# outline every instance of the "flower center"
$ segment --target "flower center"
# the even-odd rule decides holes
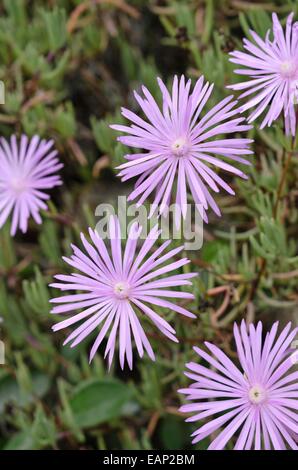
[[[182,137],[176,139],[172,145],[171,148],[173,155],[177,156],[178,157],[184,156],[188,149],[188,147],[186,139]]]
[[[117,282],[114,286],[114,293],[118,299],[126,299],[129,297],[129,293],[130,289],[128,284],[126,282],[120,281],[122,282]]]
[[[26,188],[26,184],[23,178],[14,177],[11,181],[10,183],[11,187],[14,192],[19,194],[23,192]]]
[[[249,398],[252,403],[255,404],[259,404],[263,402],[267,399],[267,395],[266,390],[262,387],[259,385],[257,384],[250,388],[250,389],[248,393]]]
[[[281,75],[285,78],[294,78],[296,74],[298,68],[294,61],[284,61],[286,62],[282,62],[280,66]]]

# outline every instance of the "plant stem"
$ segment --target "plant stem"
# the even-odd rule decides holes
[[[292,148],[286,155],[285,163],[282,174],[279,184],[277,194],[277,196],[273,210],[273,217],[276,218],[278,213],[279,203],[282,197],[282,194],[286,180],[286,178],[291,159],[295,146],[294,140],[293,138]]]

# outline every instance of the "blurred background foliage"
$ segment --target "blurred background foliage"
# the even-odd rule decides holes
[[[188,382],[182,374],[185,362],[195,357],[191,347],[210,338],[233,358],[232,321],[244,318],[253,321],[260,318],[269,325],[277,318],[283,323],[291,317],[297,323],[298,231],[298,169],[297,158],[292,158],[287,173],[284,172],[285,158],[291,144],[284,136],[282,122],[277,122],[271,129],[250,131],[255,142],[249,181],[230,180],[237,196],[217,196],[223,215],[221,219],[211,216],[209,225],[204,227],[204,247],[188,254],[200,275],[194,286],[196,298],[188,307],[198,315],[197,322],[166,312],[176,329],[180,341],[178,345],[163,340],[148,322],[147,331],[157,356],[156,362],[136,358],[134,372],[121,372],[116,360],[109,374],[100,351],[89,366],[87,352],[92,338],[72,350],[62,347],[64,333],[52,334],[48,300],[53,294],[48,287],[54,273],[67,270],[60,256],[69,254],[71,242],[79,243],[79,233],[96,223],[94,209],[101,202],[114,202],[118,194],[126,194],[130,187],[118,182],[113,168],[122,161],[125,150],[107,124],[122,121],[119,112],[122,105],[137,109],[131,93],[144,83],[159,100],[156,76],[160,76],[170,83],[173,75],[183,73],[195,79],[202,74],[216,85],[208,107],[228,93],[224,86],[237,80],[228,61],[228,52],[241,45],[241,39],[251,27],[263,36],[270,25],[270,13],[275,10],[283,19],[291,10],[298,14],[298,1],[193,0],[189,1],[159,0],[56,0],[3,0],[0,5],[0,78],[5,84],[5,104],[0,106],[0,133],[4,136],[25,133],[54,138],[64,165],[62,187],[55,191],[41,226],[31,225],[28,233],[11,240],[8,225],[0,231],[0,339],[5,343],[6,363],[0,366],[0,449],[181,449],[191,447],[189,435],[193,429],[176,410],[181,402],[175,391]],[[209,443],[204,441],[195,448],[206,448]]]

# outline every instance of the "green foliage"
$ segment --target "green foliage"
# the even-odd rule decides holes
[[[32,314],[41,315],[47,315],[49,312],[49,295],[48,290],[46,286],[44,278],[41,273],[39,269],[35,266],[35,280],[30,281],[25,279],[23,282],[23,287],[24,297],[27,309],[31,310]]]
[[[74,392],[70,400],[70,407],[76,423],[79,428],[93,427],[105,422],[110,422],[123,415],[129,414],[132,411],[136,411],[137,408],[132,401],[133,396],[132,389],[120,381],[91,379],[91,380],[80,385]]]
[[[64,46],[67,40],[66,19],[66,14],[65,10],[55,7],[52,11],[41,10],[41,14],[46,30],[48,38],[48,49],[53,53],[59,49]]]
[[[55,264],[61,263],[61,258],[62,254],[59,241],[58,230],[59,227],[51,220],[47,220],[43,223],[39,237],[39,243],[43,256],[50,260]]]
[[[98,147],[102,152],[110,157],[113,162],[118,163],[122,162],[124,156],[127,152],[126,147],[116,140],[116,133],[109,126],[114,123],[124,123],[122,116],[118,113],[112,116],[108,116],[104,119],[97,120],[94,116],[91,117],[90,122],[94,138],[96,143]]]
[[[36,372],[30,373],[30,382],[28,385],[28,375],[25,379],[26,372],[22,368],[20,361],[17,368],[18,375],[18,380],[13,379],[10,375],[2,375],[0,379],[0,415],[5,411],[5,406],[15,404],[18,408],[27,407],[35,402],[36,398],[41,398],[46,394],[49,389],[50,383],[47,375]]]

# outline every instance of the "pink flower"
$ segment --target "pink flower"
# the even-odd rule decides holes
[[[266,449],[282,450],[288,448],[297,450],[298,434],[298,395],[297,370],[289,373],[295,362],[294,357],[290,349],[291,343],[297,334],[298,328],[290,332],[291,324],[287,325],[277,337],[278,322],[275,323],[262,342],[262,322],[258,323],[256,327],[250,324],[248,330],[243,320],[240,329],[234,324],[234,333],[240,365],[240,369],[217,347],[207,342],[205,344],[212,356],[199,348],[194,349],[205,365],[193,363],[185,364],[189,371],[184,374],[194,381],[190,387],[179,391],[187,396],[193,403],[181,406],[181,411],[195,414],[186,421],[200,421],[206,418],[211,418],[193,433],[193,443],[196,443],[217,431],[217,435],[210,444],[209,449],[216,450],[222,450],[235,434],[238,434],[234,448],[235,450]]]
[[[153,228],[139,250],[137,250],[137,243],[142,229],[135,223],[131,227],[125,249],[122,252],[120,233],[120,226],[117,217],[110,217],[109,225],[111,256],[103,241],[94,230],[88,229],[92,244],[90,244],[82,233],[81,238],[86,254],[72,244],[74,255],[70,258],[64,258],[67,263],[83,274],[60,275],[54,276],[61,282],[50,285],[61,290],[85,291],[85,293],[69,295],[55,298],[51,302],[60,304],[51,311],[55,314],[63,314],[81,309],[81,312],[53,326],[54,331],[62,329],[81,321],[83,322],[69,335],[64,344],[72,342],[71,348],[78,344],[95,330],[99,331],[90,353],[90,362],[105,336],[109,335],[105,351],[105,358],[108,354],[110,368],[113,358],[117,336],[119,336],[119,352],[120,366],[124,367],[125,356],[130,369],[133,365],[132,344],[133,338],[139,354],[141,358],[145,349],[151,359],[154,360],[154,353],[138,317],[147,317],[167,338],[177,342],[175,331],[166,320],[156,313],[149,305],[162,307],[192,318],[196,317],[184,308],[166,299],[194,299],[193,294],[170,289],[177,286],[191,285],[190,279],[197,273],[167,274],[189,263],[187,257],[176,261],[172,260],[184,247],[175,248],[165,254],[165,250],[171,241],[166,241],[150,255],[149,254],[160,234],[157,227]],[[168,276],[160,278],[163,274]]]
[[[175,75],[171,95],[161,79],[157,81],[163,96],[162,112],[146,87],[142,87],[144,99],[135,92],[134,95],[147,120],[122,107],[122,115],[132,122],[131,126],[116,125],[110,126],[115,130],[127,133],[128,136],[118,138],[119,141],[128,146],[146,151],[125,156],[130,161],[118,167],[123,181],[137,177],[135,188],[130,195],[129,200],[137,199],[140,206],[155,191],[155,197],[150,216],[154,210],[159,205],[161,214],[167,210],[174,192],[174,184],[177,179],[176,200],[179,215],[186,216],[187,194],[188,186],[195,202],[204,220],[208,221],[205,210],[210,206],[216,214],[220,216],[220,211],[209,189],[218,193],[221,187],[230,194],[234,194],[233,190],[212,168],[224,170],[232,174],[245,178],[243,172],[232,164],[226,162],[225,159],[239,163],[250,164],[241,156],[252,154],[248,147],[251,140],[238,137],[222,137],[226,134],[233,134],[250,129],[252,126],[242,125],[244,118],[237,116],[238,111],[235,107],[236,101],[232,101],[232,96],[226,98],[200,117],[214,86],[204,82],[204,77],[199,78],[191,94],[191,80],[185,81],[184,75],[179,80]]]
[[[43,191],[62,184],[60,177],[56,173],[63,167],[56,156],[58,151],[54,150],[50,151],[54,141],[40,140],[39,136],[34,136],[29,142],[27,136],[22,135],[20,142],[19,147],[15,136],[11,136],[10,144],[3,138],[0,139],[0,228],[4,225],[8,217],[12,213],[11,235],[14,236],[18,228],[24,233],[27,231],[29,217],[32,216],[36,223],[41,224],[40,209],[47,210],[47,206],[44,201],[49,199],[49,195]]]
[[[256,44],[246,39],[243,40],[244,46],[248,53],[236,51],[232,52],[230,61],[246,68],[236,69],[235,73],[251,77],[248,81],[228,86],[234,90],[245,90],[239,98],[246,98],[253,95],[240,109],[244,111],[256,106],[254,111],[249,117],[248,122],[252,122],[266,110],[266,114],[261,124],[261,129],[272,124],[283,111],[285,119],[286,134],[296,135],[296,119],[294,106],[298,99],[298,22],[292,23],[293,13],[288,16],[285,34],[276,14],[272,15],[274,41],[269,40],[270,31],[268,31],[265,40],[259,37],[254,31],[249,31]]]

